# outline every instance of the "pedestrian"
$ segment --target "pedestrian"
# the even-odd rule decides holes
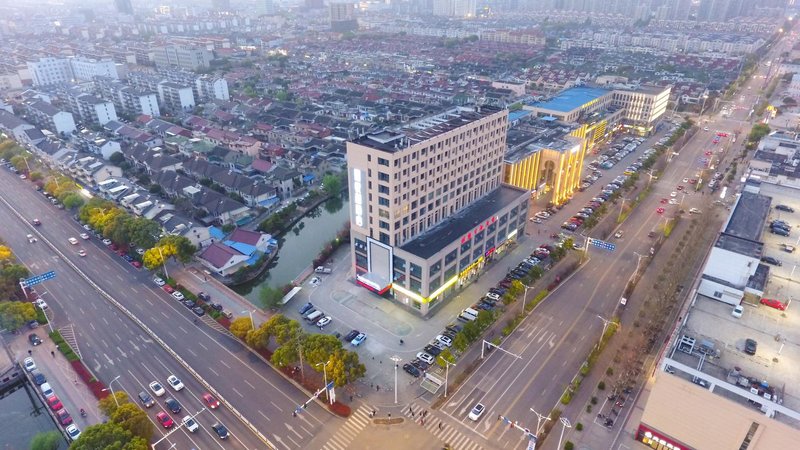
[[[439,424],[439,429],[442,430],[443,430],[443,424],[441,421]]]
[[[32,350],[30,349],[28,349],[28,352],[29,356],[32,355]]]
[[[374,386],[376,387],[376,391],[380,391],[380,386],[378,385]]]
[[[55,357],[55,355],[54,351],[51,351],[51,356],[54,357]]]
[[[349,397],[351,403],[353,400],[353,395],[351,395]]]
[[[411,412],[411,416],[412,418],[415,417],[415,414],[413,410],[409,411]]]

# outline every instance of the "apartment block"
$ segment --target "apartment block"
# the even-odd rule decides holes
[[[154,92],[146,92],[138,90],[121,82],[105,78],[97,80],[95,85],[99,96],[105,99],[113,102],[116,109],[129,115],[134,116],[144,114],[154,117],[160,116],[160,111],[158,103],[158,95]]]
[[[381,295],[385,295],[423,315],[429,314],[434,306],[453,295],[462,286],[478,275],[485,264],[502,253],[524,229],[530,193],[525,190],[501,184],[501,172],[506,144],[508,111],[489,107],[456,107],[440,114],[429,116],[396,129],[366,135],[347,143],[349,186],[351,198],[351,234],[352,260],[358,284]]]
[[[195,79],[195,98],[199,101],[204,101],[221,100],[226,101],[230,100],[229,90],[227,81],[223,78],[204,75]]]
[[[66,97],[67,102],[73,114],[77,115],[81,121],[87,124],[95,124],[104,125],[110,121],[114,120],[118,120],[115,107],[113,103],[99,98],[87,93],[81,93],[74,91],[69,91]]]
[[[23,85],[21,80],[19,74],[15,72],[4,72],[0,71],[0,91],[5,91],[21,89]]]
[[[70,83],[73,79],[73,75],[69,60],[60,58],[47,57],[43,57],[36,61],[27,61],[27,67],[31,74],[32,80],[34,86],[43,86],[66,83]]]
[[[330,23],[331,31],[338,32],[343,32],[352,31],[358,29],[358,23],[355,17],[355,4],[348,2],[334,2],[329,4],[330,18]]]
[[[158,91],[160,100],[165,107],[174,111],[191,111],[196,105],[194,95],[191,87],[168,81],[163,81],[158,84]]]
[[[153,60],[157,67],[162,68],[176,66],[184,69],[193,70],[209,67],[210,62],[213,58],[213,53],[209,50],[203,47],[195,45],[168,45],[164,46],[152,48]]]
[[[38,126],[62,137],[69,135],[76,131],[76,127],[73,115],[69,112],[60,110],[49,103],[39,100],[27,105],[26,112],[29,120]]]
[[[119,79],[116,64],[113,59],[94,59],[82,57],[76,57],[69,60],[74,79],[81,80],[90,81],[97,77],[107,77],[113,79]]]

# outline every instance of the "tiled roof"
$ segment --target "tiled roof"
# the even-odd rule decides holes
[[[226,245],[218,243],[213,243],[203,251],[199,257],[207,261],[215,267],[219,268],[224,267],[227,262],[234,256],[244,255],[236,250]]]

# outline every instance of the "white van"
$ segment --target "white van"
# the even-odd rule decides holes
[[[462,314],[465,314],[470,315],[476,318],[478,318],[477,317],[479,313],[478,311],[472,308],[465,308],[467,309],[463,310]]]
[[[308,322],[314,323],[324,315],[323,311],[318,310],[311,314],[305,317]]]

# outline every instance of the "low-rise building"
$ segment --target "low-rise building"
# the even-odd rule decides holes
[[[63,138],[71,134],[77,130],[73,116],[70,112],[60,110],[49,103],[41,100],[38,100],[26,105],[26,111],[29,119],[41,128],[48,130],[58,135]]]
[[[73,114],[77,115],[83,123],[104,125],[109,122],[118,120],[114,104],[90,94],[72,90],[67,91],[66,100]]]

